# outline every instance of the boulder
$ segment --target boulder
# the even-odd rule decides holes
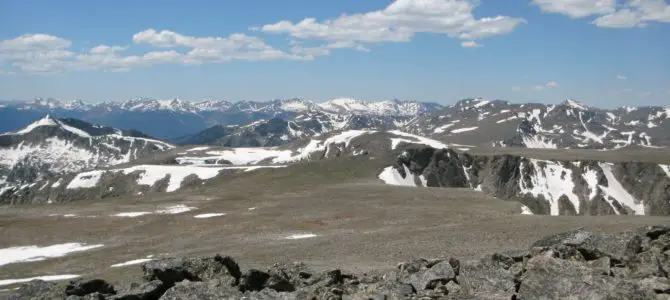
[[[117,294],[113,286],[104,280],[100,279],[84,280],[72,280],[65,288],[65,294],[69,296],[71,295],[78,296],[85,296],[90,294],[97,293],[104,295],[110,295]]]
[[[476,260],[472,261],[461,262],[460,267],[460,271],[457,280],[461,288],[461,293],[470,297],[483,297],[487,295],[492,299],[511,299],[515,292],[515,277],[508,271],[501,267],[486,260]]]
[[[435,289],[439,285],[444,285],[451,281],[455,280],[456,274],[452,267],[448,261],[443,261],[431,267],[430,269],[412,274],[409,281],[416,291],[429,290]]]
[[[220,285],[217,281],[205,282],[193,282],[188,280],[184,280],[177,283],[166,291],[160,298],[160,300],[193,300],[191,299],[206,300],[233,299],[241,299],[243,294],[238,289],[224,285]]]
[[[142,265],[142,269],[144,273],[144,278],[148,281],[159,280],[169,287],[176,283],[184,280],[195,281],[205,281],[213,279],[225,279],[232,285],[237,285],[241,276],[241,272],[239,267],[233,259],[227,256],[217,255],[213,257],[183,258],[169,258],[147,262]]]
[[[167,289],[165,284],[158,280],[147,282],[142,284],[132,283],[124,289],[120,289],[117,294],[107,298],[113,300],[146,300],[159,299],[164,293]]]
[[[65,286],[61,284],[39,280],[34,280],[29,282],[22,285],[16,290],[7,297],[8,300],[18,300],[23,299],[40,300],[59,299],[63,299],[67,297],[65,290]]]
[[[654,291],[644,290],[642,286],[633,282],[602,275],[581,263],[548,256],[537,256],[530,259],[526,265],[526,272],[522,275],[518,293],[520,299],[561,299],[565,298],[576,299],[654,299],[655,295]]]

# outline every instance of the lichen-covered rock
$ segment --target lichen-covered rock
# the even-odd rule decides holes
[[[184,280],[176,283],[173,287],[169,288],[160,298],[160,300],[190,300],[195,299],[208,300],[231,299],[241,299],[243,294],[236,288],[220,284],[214,281],[210,282],[193,282],[188,280]]]

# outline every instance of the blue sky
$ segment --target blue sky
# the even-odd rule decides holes
[[[670,7],[665,0],[575,0],[566,5],[564,0],[471,0],[349,0],[327,1],[300,0],[160,1],[60,1],[6,0],[0,2],[0,99],[31,99],[38,96],[91,101],[123,101],[139,96],[163,99],[175,97],[186,99],[266,100],[297,97],[320,101],[338,97],[351,97],[364,100],[407,99],[448,104],[467,97],[481,97],[523,102],[555,103],[570,97],[587,104],[608,107],[624,105],[670,105]]]

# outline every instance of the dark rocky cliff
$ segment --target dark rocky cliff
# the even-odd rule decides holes
[[[502,199],[519,201],[529,208],[534,214],[571,215],[610,215],[619,214],[670,215],[670,175],[664,171],[664,165],[638,162],[611,163],[587,160],[574,161],[556,160],[542,160],[512,155],[486,156],[477,156],[445,149],[422,148],[408,150],[398,157],[393,167],[404,178],[408,169],[417,184],[432,187],[463,187],[477,189]]]

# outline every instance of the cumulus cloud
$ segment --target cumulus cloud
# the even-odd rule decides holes
[[[477,6],[479,1],[469,0],[396,0],[384,9],[359,14],[343,15],[334,19],[319,21],[314,18],[306,18],[296,23],[286,20],[252,29],[257,29],[267,33],[287,34],[296,39],[341,42],[356,44],[365,44],[387,42],[408,42],[418,33],[430,33],[443,34],[449,37],[467,40],[472,44],[475,40],[510,33],[526,20],[520,18],[501,16],[486,17],[478,19],[473,15],[473,11]]]
[[[259,38],[237,33],[226,37],[195,37],[182,35],[168,30],[159,31],[148,29],[135,34],[132,38],[132,42],[136,44],[146,44],[160,49],[136,55],[126,55],[127,46],[101,44],[79,53],[71,52],[72,42],[64,38],[43,34],[26,34],[13,39],[0,41],[0,63],[22,72],[37,73],[58,73],[68,70],[102,70],[116,72],[125,72],[134,68],[159,64],[188,64],[195,65],[205,63],[222,63],[234,60],[245,60],[250,61],[283,59],[300,60],[306,60],[313,59],[314,55],[300,52],[288,53],[271,47]]]
[[[551,89],[557,88],[558,87],[558,83],[555,81],[550,81],[544,85],[546,86],[544,87]]]
[[[545,84],[539,85],[534,86],[532,89],[537,91],[541,91],[545,89],[554,89],[558,87],[558,83],[555,81],[550,81]]]
[[[619,3],[615,0],[532,0],[533,4],[539,7],[542,11],[567,15],[572,18],[596,17],[590,23],[600,27],[613,28],[624,28],[645,27],[651,22],[670,23],[670,5],[663,0],[625,0]]]
[[[370,12],[344,15],[330,20],[321,20],[306,18],[296,23],[285,20],[249,29],[265,33],[287,34],[292,40],[283,50],[267,44],[261,37],[238,33],[222,36],[192,36],[168,30],[147,29],[134,34],[127,45],[93,44],[83,51],[75,50],[71,41],[61,37],[45,34],[26,34],[12,39],[0,41],[0,67],[11,72],[57,73],[69,70],[101,70],[115,72],[125,72],[135,68],[159,64],[175,64],[196,65],[210,63],[223,63],[235,60],[255,61],[268,60],[310,60],[330,54],[337,49],[368,52],[373,44],[389,42],[410,42],[417,33],[441,34],[447,37],[461,40],[462,47],[480,47],[480,39],[511,33],[526,20],[521,18],[498,15],[475,17],[473,13],[479,4],[480,0],[396,0],[384,8]],[[137,48],[151,48],[138,53]]]
[[[540,7],[542,11],[553,13],[557,13],[566,15],[572,18],[581,18],[591,16],[611,13],[615,11],[616,4],[616,0],[572,0],[568,1],[562,0],[532,0],[532,3]]]
[[[462,43],[461,41],[461,46],[467,48],[474,48],[482,46],[475,41],[463,41]]]
[[[620,80],[626,80],[627,78],[627,76],[621,75],[617,75],[616,78]]]

